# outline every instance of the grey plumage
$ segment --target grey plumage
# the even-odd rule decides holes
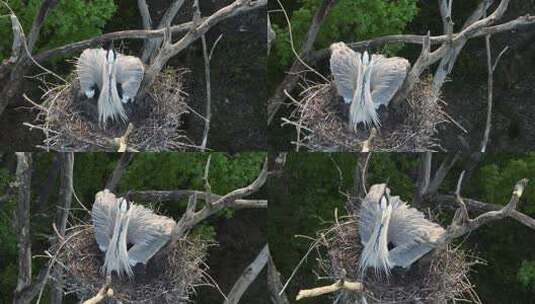
[[[385,184],[379,184],[371,187],[361,206],[360,213],[359,231],[361,242],[364,247],[360,259],[360,267],[363,272],[368,268],[373,268],[377,273],[389,275],[391,269],[396,266],[407,268],[424,255],[433,249],[433,244],[442,236],[445,231],[441,226],[426,219],[423,213],[414,208],[410,207],[397,196],[390,196],[390,191]]]
[[[352,129],[356,129],[357,124],[362,122],[366,127],[375,126],[380,126],[377,110],[381,105],[388,106],[390,101],[401,86],[408,72],[410,64],[406,59],[398,57],[387,58],[382,55],[373,54],[371,58],[367,52],[363,54],[354,51],[342,42],[338,42],[331,45],[330,69],[334,79],[338,94],[341,95],[346,103],[351,104],[350,109],[350,125]]]
[[[139,58],[132,56],[127,56],[116,53],[113,49],[108,50],[100,49],[87,49],[83,51],[76,64],[76,69],[82,92],[90,99],[95,95],[95,86],[100,90],[100,94],[97,98],[97,104],[99,115],[99,123],[105,125],[108,120],[115,121],[127,121],[127,116],[122,104],[134,99],[140,86],[144,73],[144,66]],[[117,87],[118,83],[121,87],[122,91],[122,99],[119,95]]]
[[[139,263],[145,264],[169,241],[175,221],[167,217],[154,214],[151,210],[140,205],[132,204],[123,198],[118,198],[106,189],[97,193],[95,197],[95,202],[92,208],[92,219],[95,231],[95,238],[100,250],[105,252],[105,260],[102,271],[108,275],[115,271],[120,278],[125,274],[129,277],[133,276],[132,267]],[[133,246],[127,250],[129,244]]]

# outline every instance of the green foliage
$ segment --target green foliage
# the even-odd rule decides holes
[[[517,278],[524,288],[530,288],[534,290],[535,290],[535,261],[531,261],[523,260],[520,268],[517,274]]]
[[[91,1],[79,0],[71,0],[67,1],[59,1],[59,3],[46,19],[42,28],[37,46],[37,50],[56,47],[66,43],[73,42],[89,38],[98,35],[102,34],[102,29],[115,12],[116,6],[113,0],[95,0]],[[31,0],[27,1],[17,0],[6,1],[16,14],[24,29],[26,35],[28,35],[35,16],[43,0]],[[0,18],[0,37],[12,37],[10,18]],[[9,55],[11,48],[11,39],[4,39],[0,44],[0,61],[4,58]],[[2,14],[7,11],[2,7]]]
[[[337,41],[356,41],[389,34],[399,34],[417,13],[417,0],[400,0],[396,1],[382,0],[340,0],[325,19],[322,25],[316,41],[316,47],[323,48]],[[314,14],[322,0],[300,0],[301,7],[294,11],[290,19],[291,23],[295,49],[299,50],[310,25]],[[282,25],[274,23],[273,27],[277,35],[275,43],[275,48],[278,59],[282,66],[287,65],[292,62],[295,56],[291,49],[288,29],[285,21]],[[395,52],[400,46],[388,48],[382,51]]]
[[[506,204],[510,199],[513,187],[521,178],[525,177],[531,180],[535,180],[535,153],[531,153],[520,157],[511,158],[483,166],[478,177],[478,182],[483,190],[481,198],[485,201],[497,204]],[[521,207],[523,211],[529,214],[535,214],[535,187],[529,186],[525,190],[522,200]]]

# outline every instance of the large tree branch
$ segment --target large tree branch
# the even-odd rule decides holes
[[[130,162],[132,161],[134,154],[130,152],[124,152],[126,153],[122,153],[112,174],[108,180],[106,184],[106,189],[110,190],[111,192],[115,192],[121,178]]]
[[[265,184],[268,175],[267,158],[264,162],[262,170],[257,177],[252,183],[245,187],[234,190],[214,200],[214,196],[209,196],[211,201],[206,201],[204,207],[197,211],[197,196],[195,193],[191,196],[190,196],[186,210],[181,218],[175,226],[172,235],[170,244],[174,244],[177,240],[181,238],[191,229],[197,224],[221,210],[225,208],[232,208],[237,206],[235,202],[239,199],[250,195],[258,191]],[[252,207],[257,207],[253,205]]]
[[[398,35],[389,35],[361,41],[358,42],[348,43],[349,47],[357,51],[362,51],[368,48],[375,48],[383,46],[387,44],[405,43],[414,44],[423,44],[425,35],[400,34]],[[526,15],[498,25],[484,27],[469,33],[465,33],[465,36],[469,39],[481,37],[490,34],[496,34],[519,29],[522,27],[535,25],[535,16]],[[314,53],[309,56],[308,61],[313,63],[326,58],[330,55],[330,50],[326,48],[314,52]],[[449,40],[448,35],[438,35],[436,36],[430,36],[430,43],[433,45],[441,44]],[[460,42],[457,38],[459,34],[453,34],[453,45]]]
[[[73,176],[74,154],[71,152],[61,154],[61,174],[59,195],[60,203],[56,207],[56,213],[55,224],[60,242],[64,238],[69,214],[71,208],[73,192]],[[61,304],[63,299],[63,283],[62,279],[57,279],[52,285],[52,289],[50,295],[51,303],[57,304]],[[59,275],[56,277],[60,278],[63,276]],[[62,271],[58,269],[55,271]]]
[[[143,28],[149,31],[152,27],[152,21],[149,9],[147,4],[145,0],[137,0],[138,10],[141,16]]]
[[[161,48],[146,70],[145,76],[141,85],[138,97],[142,99],[155,79],[155,78],[169,60],[203,35],[214,26],[220,22],[227,19],[240,14],[246,12],[263,7],[267,5],[267,0],[237,0],[232,3],[220,9],[216,12],[203,20],[198,25],[194,24],[190,30],[180,39],[173,44],[169,36],[167,40],[165,37]]]
[[[523,179],[517,182],[514,187],[511,198],[507,204],[496,210],[487,211],[473,219],[469,218],[468,209],[465,201],[461,196],[460,192],[464,171],[459,178],[455,195],[455,200],[459,207],[456,212],[451,224],[444,235],[438,240],[437,244],[447,243],[454,239],[462,236],[477,229],[483,225],[493,221],[502,219],[506,217],[512,217],[513,212],[516,211],[518,203],[527,185],[528,181],[527,179]]]
[[[18,188],[18,199],[16,213],[16,219],[18,239],[18,272],[17,283],[14,295],[14,304],[24,303],[20,301],[20,295],[23,290],[31,285],[32,273],[31,271],[32,267],[31,240],[30,229],[30,211],[31,189],[31,180],[32,158],[30,153],[17,152],[16,184]]]
[[[70,53],[98,45],[111,40],[130,39],[143,39],[161,37],[165,36],[166,29],[158,29],[156,30],[127,30],[108,33],[95,37],[48,50],[47,50],[35,55],[34,57],[37,62],[42,62],[52,57],[59,56],[64,56]],[[171,34],[176,34],[188,31],[192,27],[192,22],[187,22],[182,24],[173,26],[169,28]]]
[[[40,30],[45,19],[50,12],[55,8],[59,1],[57,0],[44,0],[41,5],[38,11],[32,24],[32,27],[28,36],[28,49],[30,53],[31,53],[37,41],[39,36]]]
[[[250,285],[258,276],[262,270],[266,265],[268,261],[269,255],[269,251],[267,243],[261,250],[252,263],[248,265],[241,275],[235,283],[228,294],[226,299],[225,304],[238,304],[241,298]]]
[[[268,263],[268,274],[267,272],[268,287],[270,290],[270,296],[272,304],[288,304],[290,303],[285,293],[280,291],[284,290],[283,289],[283,285],[281,281],[280,274],[277,269],[271,255],[270,253]]]
[[[217,194],[194,190],[165,190],[161,191],[155,190],[149,190],[147,191],[131,191],[125,194],[129,200],[140,201],[167,202],[177,201],[183,199],[196,195],[198,199],[205,199],[209,195],[212,200],[217,200],[223,197]],[[232,204],[232,207],[237,209],[258,208],[267,208],[267,200],[240,199],[236,199]]]
[[[484,202],[473,199],[467,198],[462,198],[469,212],[481,213],[501,210],[505,206],[496,204]],[[441,208],[445,208],[455,210],[458,208],[458,204],[454,195],[440,194],[434,194],[426,199],[431,202],[435,205]],[[521,212],[516,210],[512,210],[508,216],[512,218],[526,226],[534,230],[535,230],[535,219]]]

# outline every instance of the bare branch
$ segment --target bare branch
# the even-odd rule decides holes
[[[14,294],[15,303],[20,303],[20,292],[31,285],[32,273],[32,262],[30,230],[30,210],[31,188],[32,153],[17,152],[16,184],[18,188],[18,199],[16,213],[16,218],[18,241],[18,275],[16,288]]]
[[[196,212],[197,200],[197,194],[195,193],[190,197],[186,211],[176,225],[173,234],[172,240],[176,240],[180,238],[188,231],[196,225],[224,208],[235,208],[237,200],[257,192],[265,183],[268,175],[267,166],[267,158],[264,162],[262,170],[254,181],[246,187],[237,189],[225,195],[220,197],[213,202],[206,202],[205,206]]]
[[[424,154],[420,154],[419,170],[417,180],[417,188],[413,204],[417,206],[422,202],[424,196],[427,192],[431,182],[432,156],[432,152],[425,152]]]
[[[59,56],[64,56],[70,53],[101,44],[107,41],[125,39],[142,39],[162,37],[165,35],[166,28],[162,29],[152,30],[127,30],[108,33],[95,37],[48,50],[42,52],[34,56],[35,60],[38,62],[42,62],[52,57]],[[183,33],[191,29],[192,22],[187,22],[182,24],[170,27],[170,32],[173,34]]]
[[[359,293],[363,291],[364,287],[362,283],[358,282],[354,282],[345,280],[339,280],[334,283],[330,285],[315,288],[311,289],[300,290],[296,298],[297,302],[298,301],[305,298],[315,297],[326,294],[333,293],[341,289],[344,289],[350,291]]]
[[[69,214],[72,202],[73,188],[73,176],[74,154],[71,152],[61,154],[61,174],[59,195],[60,203],[56,207],[55,227],[57,227],[57,233],[60,240],[64,239]],[[59,279],[52,284],[52,289],[50,297],[52,303],[61,304],[63,299],[63,281]],[[57,277],[61,278],[63,276],[59,275]],[[58,269],[57,271],[62,271]]]
[[[126,169],[126,168],[132,160],[134,156],[134,154],[130,152],[124,152],[126,153],[122,153],[112,174],[108,180],[106,184],[106,189],[110,190],[111,192],[115,192],[116,189],[120,180],[124,173]]]
[[[158,28],[164,28],[170,26],[173,20],[180,9],[184,3],[184,0],[174,0],[166,11],[164,15],[160,21]]]
[[[10,17],[12,26],[13,37],[12,52],[11,56],[8,60],[9,63],[16,63],[21,55],[22,49],[23,40],[25,39],[24,34],[22,30],[22,28],[16,16],[15,15],[11,15]]]
[[[39,33],[43,23],[48,14],[55,8],[59,1],[57,0],[44,0],[41,5],[38,11],[32,24],[32,27],[28,36],[28,42],[27,40],[28,48],[29,52],[31,53],[38,39]]]
[[[280,274],[277,269],[270,253],[268,261],[268,271],[267,273],[268,287],[270,290],[270,297],[273,304],[288,304],[290,303],[285,293],[280,291],[284,288],[280,276]]]
[[[268,261],[269,255],[269,251],[267,243],[262,249],[253,262],[246,268],[238,279],[233,286],[231,290],[228,294],[226,299],[225,304],[238,304],[241,298],[247,289],[250,285],[258,276],[262,270],[266,265]]]
[[[104,285],[103,286],[95,296],[83,302],[83,304],[97,304],[104,300],[108,297],[112,297],[114,293],[110,286],[111,286],[111,277],[108,276]]]
[[[523,193],[528,181],[527,179],[523,179],[516,183],[513,189],[512,197],[506,205],[496,210],[488,211],[478,216],[474,219],[470,219],[468,215],[468,210],[464,200],[460,195],[460,190],[463,174],[461,174],[458,182],[455,199],[460,205],[460,209],[458,209],[451,224],[448,228],[446,233],[441,237],[437,243],[446,243],[467,233],[475,230],[487,223],[507,217],[512,217],[523,221],[527,220],[526,216],[515,215],[518,202]],[[530,224],[529,227],[531,228],[534,226]]]
[[[162,47],[147,69],[140,90],[138,94],[138,98],[142,98],[147,93],[149,88],[157,75],[168,61],[171,58],[183,50],[207,32],[207,31],[220,22],[226,19],[240,14],[246,12],[263,7],[267,5],[267,0],[235,0],[234,2],[220,9],[216,12],[202,21],[198,26],[193,25],[191,29],[180,39],[174,43],[163,43]]]
[[[389,35],[347,44],[351,48],[357,51],[361,51],[367,48],[375,48],[383,46],[387,44],[403,43],[416,44],[423,44],[424,35],[401,34],[399,35]],[[465,34],[466,37],[470,39],[484,36],[488,34],[495,34],[514,30],[525,26],[529,26],[535,24],[535,16],[526,15],[517,18],[508,22],[493,26],[484,27],[474,31]],[[308,62],[316,62],[329,56],[330,52],[328,48],[326,48],[313,52],[308,58]],[[437,36],[431,36],[430,41],[432,45],[441,44],[449,40],[448,35],[439,35]],[[453,34],[453,45],[460,42],[456,39],[459,34]]]
[[[137,1],[138,9],[139,10],[142,20],[142,24],[144,29],[149,30],[152,28],[152,20],[150,14],[150,13],[146,0],[139,0]]]
[[[452,168],[459,159],[461,155],[459,151],[452,156],[448,154],[436,172],[426,191],[425,195],[432,195],[436,193],[447,175]]]
[[[169,202],[176,201],[196,195],[198,199],[205,199],[208,195],[213,200],[217,200],[223,197],[217,194],[194,190],[181,190],[159,191],[150,190],[148,191],[131,191],[125,194],[129,200],[162,202]],[[267,200],[238,199],[232,203],[232,207],[236,209],[261,208],[267,208]]]

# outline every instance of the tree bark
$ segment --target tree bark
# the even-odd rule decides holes
[[[61,178],[59,195],[60,199],[59,203],[56,207],[56,216],[55,223],[58,234],[58,241],[64,238],[66,229],[69,212],[72,203],[73,189],[73,176],[74,154],[71,152],[67,153],[62,153],[60,157],[61,159]],[[57,304],[61,304],[63,299],[63,283],[61,271],[62,270],[56,269],[56,276],[57,280],[53,283],[50,298],[52,303]]]
[[[31,188],[31,179],[32,157],[30,153],[16,152],[17,159],[16,180],[18,188],[18,197],[16,213],[16,224],[18,236],[18,275],[16,288],[15,290],[13,304],[23,303],[19,297],[22,291],[31,285],[32,271],[31,272],[32,264],[31,242],[30,227],[30,210]]]

